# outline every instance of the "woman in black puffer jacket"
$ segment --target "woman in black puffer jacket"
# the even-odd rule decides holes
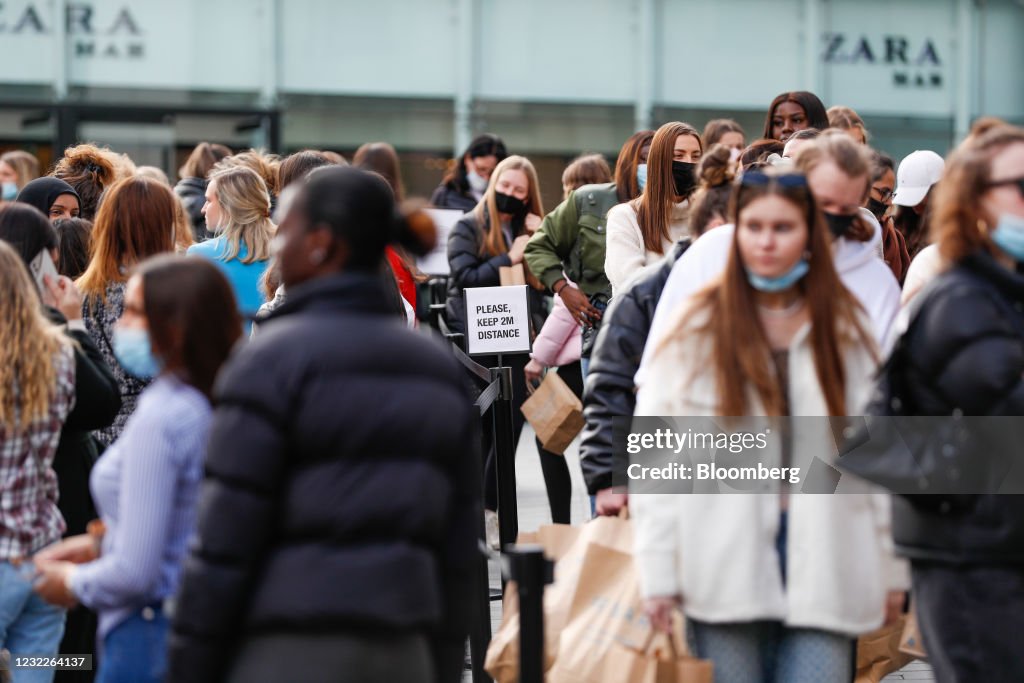
[[[207,239],[212,235],[207,228],[202,209],[206,201],[205,196],[208,175],[215,164],[232,153],[224,145],[201,142],[195,148],[179,171],[180,180],[174,188],[175,195],[179,197],[189,217],[192,227],[194,241],[198,243]]]
[[[278,230],[280,271],[289,299],[261,324],[260,334],[229,361],[217,383],[205,487],[198,522],[198,544],[186,564],[170,642],[170,683],[224,681],[313,683],[352,676],[362,681],[458,681],[461,676],[482,511],[479,502],[478,414],[466,397],[460,367],[443,344],[406,329],[389,304],[379,267],[393,235],[418,254],[425,250],[405,221],[397,219],[391,190],[382,178],[351,167],[320,170],[289,198]]]
[[[950,158],[936,198],[935,228],[942,256],[953,265],[918,296],[925,297],[903,340],[905,385],[913,415],[1024,416],[1024,240],[1024,129],[1005,127],[990,132]],[[1024,680],[1024,659],[1019,651],[1020,635],[1024,630],[1024,495],[964,495],[956,496],[894,496],[894,535],[898,550],[912,560],[913,588],[925,646],[938,681]],[[1022,463],[1019,448],[997,455]]]

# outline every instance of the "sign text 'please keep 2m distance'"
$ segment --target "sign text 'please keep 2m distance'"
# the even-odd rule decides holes
[[[467,350],[470,355],[525,353],[530,352],[530,322],[526,285],[477,288],[465,288],[464,293],[467,310]]]

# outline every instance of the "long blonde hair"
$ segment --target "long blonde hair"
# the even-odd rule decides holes
[[[21,257],[6,243],[0,240],[0,291],[5,292],[5,313],[0,318],[0,386],[4,387],[0,403],[0,425],[7,434],[19,432],[35,421],[46,417],[57,386],[55,357],[59,350],[70,343],[57,326],[49,322],[43,314],[36,288]]]
[[[214,189],[224,217],[220,231],[226,242],[226,247],[220,258],[226,262],[237,257],[243,243],[247,252],[241,262],[246,264],[270,259],[270,243],[276,231],[276,227],[270,220],[271,202],[266,183],[255,171],[243,166],[214,171],[209,178],[211,184],[215,183]]]
[[[525,173],[528,179],[529,188],[526,200],[527,211],[543,218],[544,214],[537,173],[532,163],[526,157],[515,155],[506,158],[500,162],[492,173],[486,190],[483,197],[473,211],[482,229],[487,217],[488,228],[482,248],[481,256],[485,253],[493,257],[508,252],[509,248],[505,241],[495,198],[495,188],[503,173],[509,170],[519,170]]]

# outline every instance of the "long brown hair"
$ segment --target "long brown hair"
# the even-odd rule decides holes
[[[958,263],[972,253],[982,250],[994,253],[996,248],[988,235],[988,221],[997,218],[984,216],[980,201],[991,181],[991,163],[994,156],[1011,145],[1024,144],[1024,128],[1006,125],[995,127],[957,150],[947,162],[943,176],[936,186],[932,226],[933,236],[938,243],[941,255],[947,263]]]
[[[38,292],[20,255],[4,241],[0,239],[0,291],[4,291],[4,314],[0,319],[0,385],[4,388],[0,398],[0,436],[20,433],[33,421],[45,418],[57,387],[55,357],[59,350],[70,343],[60,329],[48,321],[43,315]]]
[[[97,215],[92,234],[92,242],[89,266],[76,283],[84,296],[97,296],[104,301],[108,283],[127,281],[126,269],[151,256],[174,250],[174,229],[178,210],[177,199],[167,186],[157,181],[142,177],[129,177],[117,182],[109,188]]]
[[[209,398],[217,373],[241,334],[242,324],[231,285],[217,267],[207,259],[196,256],[163,255],[145,261],[137,271],[142,281],[143,303],[154,351],[187,383],[193,386]]]
[[[771,350],[758,310],[754,289],[749,283],[739,248],[740,217],[745,208],[756,199],[770,195],[779,196],[799,208],[808,225],[809,270],[798,286],[807,303],[811,321],[810,339],[818,378],[830,415],[846,415],[845,399],[846,379],[842,350],[847,344],[864,344],[874,350],[875,341],[863,328],[858,318],[861,306],[841,282],[833,263],[827,225],[803,177],[798,174],[789,174],[784,185],[778,173],[770,171],[766,174],[751,173],[769,181],[756,185],[740,182],[730,200],[729,217],[736,226],[730,258],[721,279],[695,296],[695,307],[710,310],[711,315],[704,330],[711,338],[712,356],[719,396],[718,412],[723,416],[742,416],[748,412],[747,390],[750,386],[762,402],[768,415],[782,415],[784,408],[784,394],[771,360]]]
[[[654,130],[642,130],[631,135],[622,146],[618,155],[615,167],[614,178],[618,200],[622,203],[632,200],[640,196],[641,192],[637,178],[637,167],[640,162],[640,154],[643,147],[651,144],[654,136]]]
[[[186,161],[178,171],[180,178],[195,177],[206,179],[215,164],[224,158],[231,155],[231,150],[224,145],[206,142],[200,142],[193,150]]]
[[[529,186],[526,202],[528,212],[543,218],[544,212],[536,171],[532,163],[526,157],[515,155],[506,158],[499,163],[491,175],[487,188],[482,199],[473,210],[474,215],[482,230],[486,224],[487,230],[482,247],[481,255],[497,256],[508,252],[509,248],[506,244],[495,199],[495,187],[504,172],[511,170],[519,170],[526,174]]]
[[[732,148],[720,143],[715,143],[701,158],[697,171],[698,188],[691,199],[689,215],[690,230],[696,238],[705,232],[710,221],[717,215],[723,218],[727,215],[729,199],[733,191],[733,181],[735,174],[735,165],[732,159]]]
[[[387,142],[374,142],[361,145],[354,154],[352,165],[363,170],[373,171],[383,176],[393,190],[396,202],[401,203],[404,199],[404,189],[401,174],[399,157],[394,147]]]
[[[645,250],[663,254],[663,243],[671,240],[670,228],[673,211],[680,200],[676,193],[672,170],[675,143],[677,138],[682,135],[694,136],[703,153],[703,144],[699,134],[694,127],[682,122],[670,122],[660,127],[653,137],[648,162],[648,172],[646,186],[639,198],[633,201],[633,206],[636,211],[638,223],[643,237]]]

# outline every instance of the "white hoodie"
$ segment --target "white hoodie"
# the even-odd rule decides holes
[[[883,233],[877,220],[867,209],[861,208],[861,216],[874,227],[874,234],[868,242],[857,242],[842,238],[835,239],[833,252],[837,271],[843,283],[862,305],[872,323],[874,332],[884,356],[888,350],[886,344],[889,329],[900,308],[900,286],[889,268],[878,255]],[[679,258],[674,266],[658,303],[635,382],[638,387],[642,387],[646,368],[649,363],[651,353],[666,333],[674,311],[692,295],[707,285],[721,274],[728,260],[733,240],[734,225],[728,224],[711,230],[703,235]]]

